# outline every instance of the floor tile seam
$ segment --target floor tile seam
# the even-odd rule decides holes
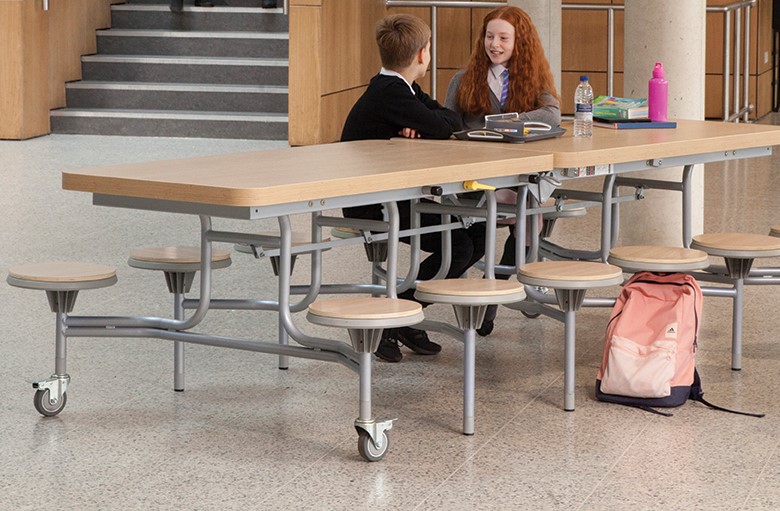
[[[748,504],[751,498],[755,494],[755,490],[759,483],[762,479],[771,460],[776,457],[777,452],[780,447],[780,440],[778,440],[765,460],[758,475],[755,479],[753,484],[746,493],[745,499],[740,509],[745,510],[751,509]]]
[[[83,432],[90,425],[85,425],[81,426],[77,426],[64,433],[60,435],[58,440],[62,440],[71,437],[75,434]],[[138,397],[127,399],[122,401],[121,405],[124,406],[133,402],[141,400],[142,396],[136,396]],[[38,450],[46,446],[45,444],[38,445],[34,445],[30,450],[34,453],[38,452]],[[162,464],[162,461],[151,464],[155,467]],[[0,466],[6,466],[10,464],[11,460],[9,459],[6,463]],[[39,417],[38,421],[39,420],[49,420],[49,418]]]
[[[280,484],[273,492],[269,494],[258,503],[262,506],[267,503],[274,503],[273,499],[283,491],[288,488],[295,488],[294,483],[313,469],[316,469],[319,463],[326,458],[334,455],[341,447],[349,442],[349,440],[343,440],[334,446],[315,460],[311,461],[305,468],[303,468],[297,473],[293,475],[285,482]],[[358,462],[367,463],[363,459]]]
[[[641,438],[643,438],[643,434],[648,428],[650,424],[645,424],[639,433],[635,435],[629,445],[618,455],[610,466],[588,494],[584,498],[576,510],[577,511],[584,509],[589,500],[599,488],[603,486],[604,482],[608,479],[613,472],[615,468],[632,448],[637,441]]]
[[[506,423],[502,426],[492,435],[486,438],[482,445],[476,448],[471,455],[466,458],[463,462],[450,472],[447,476],[443,478],[439,484],[425,495],[417,506],[413,508],[415,511],[420,509],[424,505],[428,498],[435,494],[437,490],[446,483],[470,461],[476,457],[487,445],[494,445],[493,441],[519,416],[529,407],[556,382],[560,378],[555,378],[544,388],[542,389],[516,413],[506,421]]]

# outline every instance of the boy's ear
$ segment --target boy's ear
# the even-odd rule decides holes
[[[419,49],[416,55],[416,60],[418,64],[422,64],[424,61],[424,53],[426,50],[425,46],[424,48]]]

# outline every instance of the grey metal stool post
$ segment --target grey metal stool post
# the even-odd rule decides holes
[[[770,236],[746,233],[710,233],[694,236],[691,244],[691,248],[699,249],[712,256],[719,256],[724,258],[729,278],[732,280],[735,292],[733,303],[732,336],[732,370],[741,370],[742,362],[742,333],[744,286],[744,279],[749,275],[752,264],[755,258],[780,256],[780,238]]]
[[[564,410],[573,411],[575,407],[575,326],[576,312],[582,306],[587,289],[620,285],[623,281],[623,271],[618,267],[604,263],[577,261],[545,261],[526,264],[519,268],[518,279],[526,285],[554,289],[558,304],[562,312],[565,331],[564,398]]]
[[[65,330],[65,320],[74,307],[79,290],[103,288],[114,284],[117,280],[115,268],[98,264],[74,262],[47,263],[29,264],[17,266],[10,269],[7,281],[12,286],[29,289],[45,290],[51,310],[56,314],[55,343],[55,370],[49,379],[33,383],[35,389],[34,404],[37,411],[45,416],[53,416],[62,411],[67,401],[66,391],[70,380],[67,370],[67,346]]]
[[[331,299],[317,300],[308,307],[307,320],[315,324],[349,329],[348,330],[353,349],[359,356],[360,367],[359,382],[359,416],[354,423],[358,434],[358,449],[362,457],[368,461],[379,461],[384,457],[389,447],[389,437],[387,431],[391,429],[394,419],[378,421],[373,417],[371,406],[372,353],[377,350],[383,329],[409,326],[421,322],[424,318],[421,305],[413,301],[395,298],[365,297],[350,296]]]
[[[421,282],[416,285],[415,297],[423,302],[451,304],[455,313],[459,328],[463,331],[464,353],[464,373],[463,434],[474,435],[475,415],[475,344],[476,330],[482,324],[487,306],[518,302],[524,300],[526,295],[523,286],[516,282],[490,279],[444,279]]]
[[[145,247],[132,250],[128,262],[129,266],[141,269],[163,271],[169,292],[174,295],[174,318],[180,320],[184,318],[183,298],[185,294],[189,292],[196,272],[200,270],[200,247]],[[180,341],[174,341],[174,391],[184,391],[184,343]],[[225,250],[213,248],[212,253],[212,269],[218,269],[227,267],[231,265],[230,253]]]

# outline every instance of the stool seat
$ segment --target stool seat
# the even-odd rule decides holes
[[[770,228],[770,234],[771,236],[780,237],[780,225],[775,225]]]
[[[780,256],[780,238],[771,236],[748,233],[711,233],[694,236],[690,247],[702,250],[711,255],[739,259],[750,259],[760,257],[771,257]]]
[[[310,234],[301,232],[293,232],[291,243],[292,247],[300,246],[310,244],[312,243],[311,236]],[[243,244],[235,244],[234,247],[236,251],[243,253],[253,253],[252,249],[249,245]],[[275,240],[263,246],[266,248],[271,248],[275,249],[280,247],[280,241]],[[276,237],[280,236],[279,232],[260,232],[259,235],[263,236]],[[320,241],[325,242],[330,241],[330,238],[324,238]]]
[[[56,291],[73,291],[85,289],[95,289],[113,285],[117,280],[115,268],[100,264],[77,262],[45,262],[20,265],[10,268],[7,280],[10,285],[23,288]]]
[[[630,271],[671,272],[700,270],[709,267],[708,254],[704,251],[679,247],[655,246],[641,245],[637,246],[630,246],[616,247],[611,250],[608,260],[609,263],[620,267],[624,270]]]
[[[333,237],[341,239],[347,239],[356,237],[360,236],[360,231],[357,229],[346,227],[333,227],[330,232]]]
[[[426,302],[459,305],[486,305],[512,303],[524,300],[526,296],[523,286],[517,282],[491,279],[442,279],[440,280],[432,280],[419,283],[416,287],[415,297],[420,300]]]
[[[422,307],[419,303],[404,299],[375,297],[342,297],[338,298],[318,300],[309,305],[307,317],[308,321],[319,325],[353,328],[374,329],[407,326],[421,322],[424,318]]]
[[[550,212],[543,213],[542,216],[543,220],[549,220],[561,218],[568,218],[586,216],[587,212],[586,208],[582,206]]]
[[[623,283],[623,271],[619,267],[604,263],[581,261],[544,261],[526,264],[519,268],[518,277],[521,282],[529,285],[547,287],[558,289],[585,289],[617,285]]]
[[[142,269],[178,272],[192,272],[200,270],[200,247],[192,247],[170,246],[172,247],[145,247],[132,250],[128,262],[129,266]],[[231,265],[230,252],[222,249],[212,248],[212,269],[224,268]]]

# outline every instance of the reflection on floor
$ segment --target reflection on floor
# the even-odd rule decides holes
[[[780,509],[780,401],[775,390],[780,384],[780,320],[776,313],[780,289],[769,286],[747,288],[743,371],[730,371],[730,300],[707,298],[697,360],[708,398],[726,406],[768,413],[763,420],[727,414],[689,403],[667,418],[595,401],[593,391],[608,309],[584,309],[578,316],[576,412],[562,412],[563,325],[546,318],[529,319],[507,309],[500,310],[493,335],[477,341],[476,435],[461,436],[461,344],[439,334],[431,336],[444,346],[441,354],[426,358],[405,350],[401,364],[375,363],[374,409],[378,418],[397,418],[389,454],[381,463],[363,463],[356,450],[357,378],[349,370],[322,362],[292,359],[288,371],[278,371],[275,356],[188,346],[186,392],[172,392],[172,345],[164,341],[72,338],[69,343],[69,403],[58,417],[44,419],[33,410],[31,381],[47,377],[53,369],[53,320],[43,294],[0,285],[1,375],[5,383],[0,408],[3,452],[0,462],[0,509],[386,509],[464,510],[481,509]],[[144,245],[197,243],[197,217],[93,207],[87,194],[61,191],[59,171],[81,167],[260,149],[274,145],[245,141],[53,136],[22,142],[0,142],[4,196],[0,210],[0,278],[13,263],[71,258],[116,265],[120,282],[111,288],[81,293],[75,315],[171,315],[172,303],[161,275],[127,267],[129,249]],[[774,174],[780,155],[766,158],[706,166],[705,231],[736,230],[763,233],[780,222],[780,181]],[[273,296],[275,285],[270,263],[235,253],[233,266],[215,273],[214,292],[219,297]],[[215,311],[200,329],[245,338],[274,338],[277,326],[271,314]],[[368,269],[361,246],[325,253],[326,282],[343,282]],[[594,248],[597,215],[592,214],[557,225],[556,239]],[[215,220],[217,228],[273,229],[275,221],[247,222]],[[304,331],[346,340],[344,331],[312,327],[299,313],[295,319]],[[425,311],[430,317],[452,321],[452,311],[435,305]],[[306,258],[299,258],[294,277],[297,283],[308,282]]]

